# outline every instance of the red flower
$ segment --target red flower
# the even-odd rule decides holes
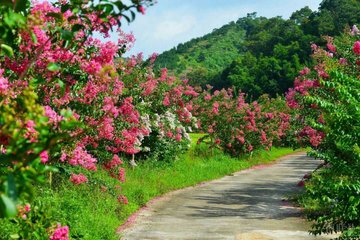
[[[353,49],[354,53],[358,55],[360,55],[360,41],[356,41],[354,44]]]

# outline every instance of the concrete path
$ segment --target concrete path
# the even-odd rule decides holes
[[[226,239],[249,240],[279,240],[322,239],[330,238],[308,236],[309,224],[302,218],[300,209],[291,206],[284,198],[301,190],[297,184],[304,174],[310,172],[320,163],[308,157],[303,153],[286,156],[276,164],[263,168],[257,168],[239,172],[223,178],[193,187],[171,193],[153,202],[146,208],[140,211],[133,225],[122,231],[122,239],[132,240],[151,239]]]

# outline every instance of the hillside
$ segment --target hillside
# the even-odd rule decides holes
[[[256,16],[256,13],[251,13],[244,17],[223,26],[202,37],[193,39],[159,55],[155,63],[156,67],[161,68],[166,67],[174,74],[180,77],[189,79],[191,84],[203,86],[209,83],[217,89],[234,86],[237,90],[241,90],[247,93],[249,98],[256,98],[262,94],[266,93],[272,96],[286,92],[288,88],[292,86],[293,80],[303,66],[310,61],[309,56],[311,52],[310,43],[324,44],[322,36],[327,35],[335,36],[340,34],[346,26],[351,26],[360,22],[360,0],[324,0],[320,5],[318,11],[313,11],[309,8],[305,7],[293,13],[289,19],[284,19],[280,17],[268,18]]]
[[[202,37],[194,39],[169,50],[158,56],[156,63],[157,66],[161,67],[165,67],[172,71],[177,75],[183,78],[190,78],[194,84],[204,84],[206,79],[214,77],[233,61],[238,56],[243,52],[242,48],[245,35],[245,31],[234,22],[232,22],[218,29],[213,30],[213,32]]]

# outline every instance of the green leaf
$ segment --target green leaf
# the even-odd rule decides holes
[[[63,15],[60,13],[51,12],[46,14],[47,17],[51,17],[55,18],[55,20],[62,22],[63,20]]]
[[[6,194],[14,201],[18,200],[17,199],[17,193],[16,188],[15,179],[13,174],[9,174],[7,177],[7,187],[6,191],[7,190]]]
[[[28,1],[26,0],[16,0],[15,3],[15,11],[18,12],[25,12],[27,9]]]
[[[51,71],[59,71],[61,69],[60,66],[55,63],[51,62],[53,63],[49,63],[47,67],[48,70]]]
[[[12,6],[13,4],[14,3],[10,0],[0,0],[0,5],[7,6]]]
[[[4,194],[2,194],[0,198],[0,214],[1,212],[3,216],[8,217],[12,217],[16,216],[17,212],[16,205],[9,197]]]
[[[73,33],[71,31],[67,30],[61,30],[61,38],[64,40],[71,41],[73,37]]]
[[[12,239],[18,239],[21,237],[17,234],[11,234],[10,237]]]
[[[61,12],[63,13],[70,9],[70,5],[69,4],[65,4],[61,6]]]
[[[13,57],[14,53],[12,48],[9,46],[5,44],[1,44],[1,52],[4,52],[5,55],[9,57]]]
[[[74,26],[73,24],[72,31],[72,32],[76,32],[84,28],[84,26],[80,24],[75,24]]]

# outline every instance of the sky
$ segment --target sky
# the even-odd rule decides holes
[[[153,53],[160,53],[176,46],[181,43],[191,40],[192,38],[199,37],[211,32],[215,28],[219,28],[224,25],[241,17],[245,17],[247,13],[256,12],[258,16],[272,17],[281,16],[285,18],[289,18],[292,12],[300,9],[305,6],[309,6],[313,10],[317,10],[321,0],[224,0],[157,0],[157,4],[148,8],[145,15],[138,14],[134,22],[127,24],[125,21],[121,29],[126,32],[131,32],[135,35],[136,41],[134,47],[124,56],[127,56],[141,52],[147,57]]]

